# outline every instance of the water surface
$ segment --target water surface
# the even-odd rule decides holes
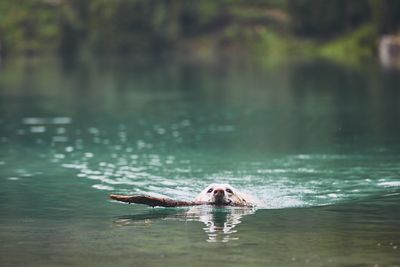
[[[400,135],[399,76],[370,65],[359,68],[351,68],[320,61],[289,63],[272,67],[245,61],[191,62],[156,60],[81,60],[74,62],[46,58],[26,60],[9,60],[3,63],[0,74],[0,247],[0,262],[2,266],[21,265],[38,266],[71,265],[171,266],[215,264],[245,266],[399,266]],[[209,207],[169,209],[120,204],[107,200],[110,193],[159,195],[188,201],[211,182],[225,182],[258,197],[261,202],[256,209],[214,208]]]

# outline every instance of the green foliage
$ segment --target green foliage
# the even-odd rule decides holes
[[[11,51],[15,51],[34,52],[40,50],[54,50],[58,45],[61,32],[59,31],[58,22],[58,11],[56,7],[50,4],[40,0],[28,0],[24,1],[1,1],[0,8],[0,40],[6,48]]]
[[[0,42],[4,50],[10,53],[60,51],[64,53],[74,53],[84,49],[98,53],[136,53],[146,51],[152,53],[167,50],[180,49],[188,43],[202,42],[188,47],[207,49],[224,49],[227,43],[257,54],[280,55],[290,54],[294,51],[307,54],[310,50],[305,43],[324,44],[318,51],[324,55],[336,56],[350,54],[367,56],[376,42],[377,34],[398,31],[400,23],[400,1],[392,0],[334,0],[330,1],[312,0],[218,0],[71,0],[2,0],[0,4]],[[301,40],[308,38],[307,43]]]
[[[374,51],[374,46],[376,38],[376,33],[374,25],[370,24],[367,24],[360,27],[356,30],[340,38],[325,44],[320,48],[319,53],[325,57],[340,61],[357,61],[362,59],[367,58],[372,56]]]

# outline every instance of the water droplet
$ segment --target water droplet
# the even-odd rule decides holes
[[[94,135],[98,135],[100,132],[97,128],[93,127],[89,128],[89,133]]]
[[[181,126],[185,127],[190,126],[190,121],[188,120],[184,120],[181,122]]]
[[[67,130],[63,127],[59,127],[59,129],[58,127],[56,131],[57,133],[58,134],[64,134],[66,131]]]
[[[54,136],[53,139],[54,142],[66,142],[68,141],[68,137],[64,136]]]
[[[32,126],[31,128],[30,126],[30,131],[33,133],[44,133],[46,131],[46,127],[44,126]]]
[[[163,128],[157,128],[157,133],[161,135],[162,135],[166,133],[166,130]]]
[[[100,190],[106,190],[110,191],[115,189],[111,186],[100,184],[94,184],[96,185],[92,185],[92,187]]]
[[[56,117],[52,119],[52,123],[55,124],[70,124],[72,120],[70,119],[72,118],[66,117]]]
[[[146,143],[144,141],[140,140],[139,141],[138,139],[137,144],[138,149],[142,149],[146,147]]]
[[[45,124],[46,122],[47,121],[43,118],[39,118],[30,117],[26,118],[23,118],[22,123],[25,124],[30,125]]]

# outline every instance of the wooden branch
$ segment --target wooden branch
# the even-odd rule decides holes
[[[128,203],[144,204],[153,207],[157,206],[164,207],[175,207],[194,206],[205,205],[224,206],[247,207],[254,207],[254,204],[248,203],[236,203],[224,204],[208,202],[183,201],[168,199],[170,198],[163,198],[155,197],[140,195],[132,196],[126,195],[122,195],[110,194],[110,198],[117,201]]]
[[[187,201],[178,201],[166,198],[162,198],[146,196],[142,195],[135,196],[119,195],[111,194],[110,197],[111,199],[122,202],[129,203],[143,204],[154,207],[156,206],[167,207],[177,207],[190,206],[203,205],[208,203],[199,202]]]

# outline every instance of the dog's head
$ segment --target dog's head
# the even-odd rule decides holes
[[[228,184],[212,184],[207,187],[196,197],[194,201],[203,202],[207,202],[214,205],[241,205],[246,206],[251,205],[248,198],[242,193],[237,190]]]

